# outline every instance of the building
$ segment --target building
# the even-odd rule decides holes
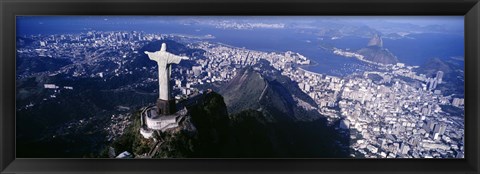
[[[180,123],[186,115],[188,110],[184,109],[180,110],[174,114],[168,115],[159,114],[157,111],[157,107],[155,106],[151,106],[146,108],[141,112],[141,124],[140,133],[145,139],[153,138],[154,131],[166,131],[170,129],[178,127]]]
[[[462,98],[454,98],[452,101],[452,105],[456,107],[460,107],[458,106],[464,105],[464,99]]]
[[[436,88],[437,84],[437,82],[436,78],[429,78],[429,80],[427,80],[428,84],[428,90],[430,91]]]
[[[121,153],[115,158],[132,158],[132,154],[131,154],[127,151],[125,151]]]
[[[44,84],[44,88],[47,89],[55,89],[60,88],[54,84]]]
[[[435,132],[440,134],[438,135],[443,135],[445,133],[446,129],[446,127],[447,127],[445,123],[442,123],[436,126],[440,127],[438,128],[438,132]]]
[[[438,71],[436,75],[436,79],[439,85],[440,84],[442,83],[443,75],[444,75],[443,71]]]
[[[161,130],[163,131],[169,128],[173,128],[178,126],[178,123],[179,115],[175,114],[171,115],[164,115],[158,114],[157,109],[156,107],[150,107],[148,108],[141,113],[144,125],[148,128],[154,130]]]
[[[150,129],[142,127],[141,129],[140,127],[140,133],[144,138],[149,139],[149,138],[153,138],[153,135],[154,131]]]
[[[200,75],[202,71],[202,67],[200,66],[192,66],[192,70],[194,75],[196,76],[200,76]]]
[[[340,124],[340,128],[343,129],[344,129],[348,130],[350,125],[350,121],[346,119],[345,119],[341,121]]]

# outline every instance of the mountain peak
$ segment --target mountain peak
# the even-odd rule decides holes
[[[396,56],[392,53],[383,47],[383,41],[379,34],[375,34],[372,38],[368,43],[367,47],[361,49],[356,52],[364,56],[366,60],[382,64],[394,64],[398,62],[399,62]]]
[[[383,47],[383,41],[381,37],[377,34],[375,34],[369,42],[367,46],[374,46]]]
[[[261,96],[265,89],[268,85],[266,80],[257,72],[250,68],[247,68],[242,70],[228,83],[219,91],[224,96],[225,102],[229,108],[229,112],[234,113],[247,109],[252,108],[258,109],[260,106],[257,100],[260,100]]]

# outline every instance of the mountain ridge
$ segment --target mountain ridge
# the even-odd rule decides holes
[[[312,120],[322,118],[318,112],[310,112],[300,107],[294,97],[297,95],[292,94],[292,89],[287,88],[284,83],[280,82],[278,78],[268,77],[257,71],[252,68],[247,68],[242,70],[219,91],[225,99],[226,104],[230,114],[234,114],[249,109],[260,111],[271,120]],[[299,96],[296,100],[302,100]]]

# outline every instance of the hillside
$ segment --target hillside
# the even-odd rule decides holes
[[[273,157],[346,157],[348,153],[344,145],[349,142],[331,128],[327,126],[320,120],[305,122],[298,122],[291,120],[272,121],[267,119],[263,112],[250,109],[243,110],[235,114],[228,114],[226,105],[222,96],[214,92],[208,92],[197,98],[195,104],[187,107],[188,115],[178,128],[172,129],[162,133],[157,137],[162,140],[159,150],[152,158],[233,158],[244,157],[253,158],[260,157],[264,158]],[[143,139],[136,129],[138,128],[138,119],[128,128],[128,132],[117,141],[109,145],[114,147],[118,153],[125,150],[140,155],[149,151],[154,145],[154,143],[146,144],[147,140]],[[106,150],[102,156],[106,158]]]
[[[247,69],[240,72],[222,88],[221,87],[220,92],[224,97],[225,102],[230,113],[234,114],[247,109],[260,109],[260,105],[258,101],[260,100],[266,89],[268,83],[260,74],[255,72],[251,69]]]
[[[220,89],[220,93],[224,96],[229,113],[234,114],[248,109],[260,111],[266,116],[268,120],[280,120],[284,119],[291,120],[313,120],[323,117],[312,110],[307,110],[299,106],[298,101],[296,100],[301,100],[313,107],[317,105],[299,89],[298,86],[293,84],[296,83],[286,79],[277,72],[270,74],[262,74],[252,68],[246,68],[239,72],[237,76],[233,78],[230,82]],[[261,68],[265,69],[268,67],[263,67]]]
[[[375,46],[370,46],[361,49],[357,51],[357,53],[364,56],[365,60],[383,64],[395,64],[399,62],[396,56],[395,56],[389,51],[383,48]]]
[[[452,73],[453,67],[450,67],[453,65],[450,65],[445,61],[439,58],[435,57],[430,59],[424,64],[417,70],[419,73],[427,75],[427,77],[434,77],[438,71],[442,71],[447,75],[451,73]]]
[[[437,85],[437,89],[442,91],[442,95],[448,95],[455,94],[456,97],[465,97],[464,90],[464,81],[465,77],[464,70],[464,61],[451,58],[431,58],[424,64],[420,68],[416,69],[416,73],[424,74],[428,77],[434,78],[439,70],[440,71],[444,72],[443,83]]]
[[[363,55],[365,60],[371,61],[376,63],[385,64],[395,64],[399,62],[398,58],[392,53],[387,49],[383,48],[383,41],[381,37],[379,35],[375,34],[369,42],[368,41],[367,47],[359,49],[357,52],[358,54]]]

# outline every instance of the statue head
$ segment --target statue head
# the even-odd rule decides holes
[[[162,43],[160,51],[166,51],[166,43]]]

